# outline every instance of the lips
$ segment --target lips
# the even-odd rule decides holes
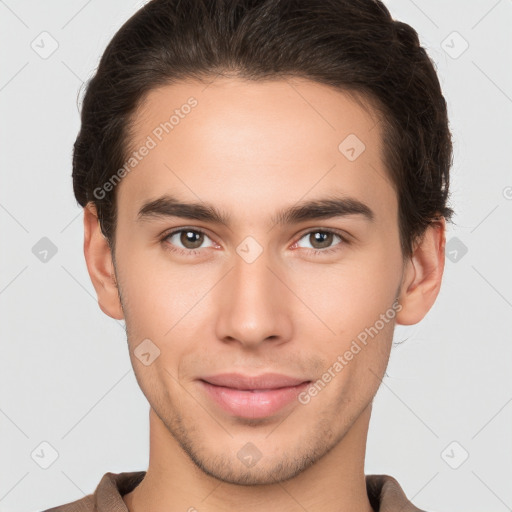
[[[199,379],[199,383],[209,399],[211,400],[224,411],[236,416],[247,418],[263,418],[275,414],[295,400],[300,392],[307,387],[311,381],[274,373],[269,373],[257,376],[250,376],[234,373],[226,373],[206,377]]]
[[[224,387],[241,390],[267,390],[296,386],[306,381],[304,379],[289,377],[281,374],[269,373],[258,376],[245,376],[241,374],[233,373],[226,373],[203,378],[202,380],[214,385]]]

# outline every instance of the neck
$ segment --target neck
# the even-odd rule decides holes
[[[291,479],[273,484],[249,486],[224,482],[205,473],[194,464],[152,409],[150,409],[150,458],[148,470],[143,480],[134,490],[122,497],[130,512],[141,512],[149,510],[153,512],[229,512],[233,511],[255,512],[263,510],[278,510],[284,512],[339,512],[344,511],[373,512],[367,494],[364,467],[367,434],[371,410],[371,404],[357,419],[345,435],[334,448],[314,464]]]

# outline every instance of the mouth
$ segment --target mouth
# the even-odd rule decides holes
[[[259,376],[248,376],[232,373],[230,374],[223,374],[202,378],[198,381],[208,398],[224,411],[234,416],[256,419],[271,416],[279,412],[292,402],[296,401],[298,394],[309,385],[312,381],[290,377],[284,375],[267,373]]]

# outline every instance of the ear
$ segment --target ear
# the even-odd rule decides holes
[[[421,321],[434,304],[440,289],[445,262],[446,224],[444,217],[441,217],[428,226],[422,238],[417,243],[404,271],[399,299],[402,308],[396,316],[396,323],[403,325],[412,325]]]
[[[104,313],[113,318],[119,320],[124,318],[124,316],[119,296],[112,258],[111,251],[106,238],[101,231],[96,209],[94,203],[90,202],[84,208],[84,253],[89,274],[97,295],[100,308]]]

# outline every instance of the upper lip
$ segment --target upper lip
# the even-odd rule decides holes
[[[199,379],[214,385],[219,386],[242,390],[265,389],[274,389],[295,386],[309,381],[304,379],[287,376],[282,374],[272,373],[267,373],[256,376],[250,376],[237,373],[225,373],[206,377]]]

